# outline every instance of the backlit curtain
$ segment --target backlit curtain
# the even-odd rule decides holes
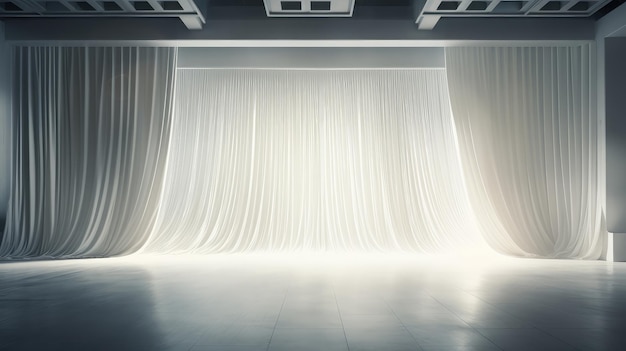
[[[20,47],[15,49],[15,62],[13,94],[11,190],[5,230],[0,243],[0,256],[9,257],[51,256],[60,257],[110,256],[133,252],[143,244],[154,223],[162,182],[162,173],[167,152],[172,95],[176,63],[176,48],[90,48]]]
[[[374,251],[381,250],[432,251],[477,245],[481,243],[465,191],[446,85],[444,70],[313,71],[299,70],[217,70],[189,69],[178,73],[168,161],[162,200],[153,234],[145,248],[146,252],[220,252],[301,250]]]
[[[596,259],[601,256],[606,238],[599,191],[598,164],[598,131],[594,89],[595,77],[590,60],[594,54],[588,45],[558,47],[487,47],[447,48],[446,53],[447,75],[452,106],[469,195],[483,234],[492,247],[503,253],[526,256]]]

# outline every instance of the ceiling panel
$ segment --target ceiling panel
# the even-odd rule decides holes
[[[201,29],[204,22],[204,17],[193,0],[65,0],[0,0],[0,18],[33,17],[151,17],[178,17],[191,29]]]
[[[351,17],[354,9],[355,0],[264,0],[267,17]]]
[[[432,29],[439,19],[446,17],[566,17],[589,17],[606,5],[612,0],[427,0],[426,3],[416,21],[421,29]]]

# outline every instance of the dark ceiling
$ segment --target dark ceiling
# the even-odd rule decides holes
[[[355,0],[354,12],[353,17],[387,17],[391,16],[400,17],[414,17],[414,13],[421,11],[426,1],[422,0]],[[266,16],[263,0],[207,0],[206,13],[208,17],[216,17],[220,15],[232,17],[250,18],[255,16],[262,17]],[[626,1],[626,0],[612,0],[604,5],[593,13],[592,17],[598,19],[605,15]],[[477,2],[491,2],[487,0]],[[518,1],[521,3],[526,1]]]
[[[581,17],[590,15],[597,19],[608,13],[626,0],[564,0],[552,1],[538,0],[383,0],[356,0],[352,17],[361,18],[415,18],[423,9],[445,16],[473,17],[522,16],[529,15],[530,6],[526,6],[522,11],[514,12],[506,11],[490,11],[489,4],[501,3],[508,6],[497,6],[509,9],[516,4],[520,4],[520,11],[527,4],[535,3],[544,7],[542,13],[536,8],[530,11],[531,15]],[[45,17],[69,17],[73,16],[84,17],[116,17],[137,16],[142,17],[161,16],[168,5],[177,5],[172,9],[181,9],[178,2],[182,4],[189,0],[149,0],[145,1],[125,0],[0,0],[0,18]],[[263,0],[194,0],[205,18],[237,18],[246,19],[267,17]],[[560,7],[574,8],[564,13],[558,11]],[[177,11],[165,11],[172,15]],[[154,12],[150,11],[155,7],[159,7]],[[594,11],[585,11],[590,7]],[[556,11],[549,9],[556,6]]]
[[[593,37],[594,21],[609,13],[626,0],[355,0],[351,16],[335,18],[301,18],[306,16],[269,17],[263,0],[23,0],[0,0],[0,19],[6,23],[6,37],[11,40],[83,40],[87,39],[108,40],[126,39],[131,40],[239,40],[243,39],[328,40],[334,39],[359,40],[468,40],[476,38],[494,40],[520,39],[539,40],[589,39]]]

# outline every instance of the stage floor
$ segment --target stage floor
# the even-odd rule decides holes
[[[626,264],[595,261],[536,260],[495,257],[490,259],[387,255],[270,255],[222,255],[198,257],[164,256],[140,256],[106,259],[0,263],[0,350],[191,350],[195,351],[360,350],[439,350],[443,351],[466,350],[623,350],[626,346]]]

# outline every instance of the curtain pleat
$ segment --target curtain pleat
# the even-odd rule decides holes
[[[11,99],[11,58],[10,60],[11,47],[4,41],[4,24],[0,22],[0,240],[2,240],[2,235],[5,224],[6,213],[8,208],[8,203],[10,186],[11,138],[12,140],[11,129],[10,109]]]
[[[0,257],[94,257],[120,255],[137,251],[209,253],[218,252],[320,250],[361,251],[399,250],[433,252],[452,248],[482,246],[481,236],[500,253],[522,256],[595,259],[600,258],[607,239],[601,204],[602,179],[598,178],[598,130],[590,46],[506,48],[502,47],[447,48],[445,70],[182,70],[176,71],[176,48],[89,48],[15,47],[10,134],[9,200],[0,245]]]
[[[162,182],[162,176],[168,148],[171,107],[176,68],[176,49],[119,47],[111,48],[20,47],[15,49],[13,117],[13,149],[11,173],[12,186],[5,230],[0,245],[0,257],[85,257],[118,255],[133,252],[143,245],[154,223]]]
[[[565,258],[599,259],[607,242],[602,209],[598,172],[598,125],[593,88],[595,74],[590,63],[591,52],[589,44],[559,47],[470,47],[446,49],[446,66],[451,101],[468,191],[483,235],[490,245],[500,252],[513,255]]]
[[[328,250],[349,251],[401,250],[427,252],[482,244],[477,231],[464,187],[447,90],[445,71],[439,70],[326,71],[286,70],[195,70],[180,70],[178,74],[169,153],[163,195],[155,227],[145,252],[212,252]]]

